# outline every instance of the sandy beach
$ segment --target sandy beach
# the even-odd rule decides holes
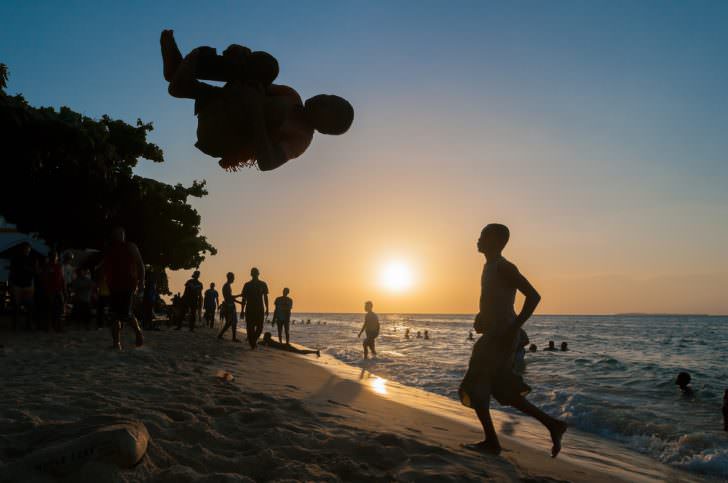
[[[564,450],[557,460],[549,458],[548,445],[540,428],[523,418],[495,412],[505,449],[501,457],[486,456],[461,449],[461,443],[476,441],[481,436],[474,414],[447,398],[386,381],[369,372],[345,365],[329,357],[301,356],[264,348],[252,352],[243,344],[215,340],[213,330],[203,329],[196,332],[180,331],[148,332],[146,346],[134,350],[131,332],[124,333],[125,350],[120,353],[108,349],[110,342],[107,331],[70,331],[65,334],[27,333],[3,334],[4,347],[0,361],[3,380],[0,402],[0,431],[3,449],[12,448],[13,436],[50,423],[73,422],[96,416],[118,416],[141,420],[152,436],[146,456],[137,467],[122,471],[106,467],[93,477],[99,481],[152,482],[323,481],[690,481],[692,477],[592,437],[571,430],[565,439]],[[0,475],[0,481],[51,481],[46,477],[30,472],[21,476]],[[2,456],[4,464],[11,461],[6,450]],[[76,477],[75,481],[88,481],[88,475]]]

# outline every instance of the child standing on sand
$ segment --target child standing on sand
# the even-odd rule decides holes
[[[548,415],[524,399],[530,388],[512,369],[520,329],[532,314],[540,301],[540,295],[514,265],[503,257],[501,253],[511,236],[507,227],[500,224],[489,224],[482,231],[477,244],[478,251],[485,255],[486,261],[481,280],[480,311],[476,317],[474,325],[475,332],[484,334],[474,345],[468,370],[458,390],[462,404],[474,409],[483,427],[485,440],[466,447],[470,449],[499,455],[501,449],[489,411],[490,397],[494,397],[499,403],[511,406],[537,419],[549,430],[552,441],[552,457],[556,457],[561,449],[561,439],[567,428],[567,424]],[[525,300],[520,314],[516,315],[514,308],[515,297],[517,289],[525,295]]]
[[[373,312],[373,304],[370,300],[365,303],[365,310],[366,312],[364,324],[358,335],[359,338],[363,332],[366,332],[366,337],[363,342],[364,358],[368,360],[368,350],[371,349],[372,355],[376,357],[375,340],[379,334],[380,328],[379,320],[377,314]]]

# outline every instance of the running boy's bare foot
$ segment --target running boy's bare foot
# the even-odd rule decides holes
[[[502,452],[502,448],[498,442],[492,443],[485,440],[480,442],[463,445],[465,448],[474,451],[487,454],[498,455]]]
[[[568,429],[568,424],[562,421],[558,421],[551,429],[550,427],[550,433],[553,444],[552,449],[552,458],[556,458],[561,449],[561,442],[563,435]]]

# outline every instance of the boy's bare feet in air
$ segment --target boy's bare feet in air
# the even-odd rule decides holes
[[[553,428],[550,428],[550,433],[553,444],[552,449],[552,458],[556,458],[561,449],[561,442],[563,435],[568,429],[568,424],[562,421],[558,421]]]

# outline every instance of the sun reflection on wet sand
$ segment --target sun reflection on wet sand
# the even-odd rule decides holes
[[[387,385],[386,387],[387,380],[380,377],[378,377],[373,381],[371,383],[372,388],[376,393],[381,394],[387,394]]]

